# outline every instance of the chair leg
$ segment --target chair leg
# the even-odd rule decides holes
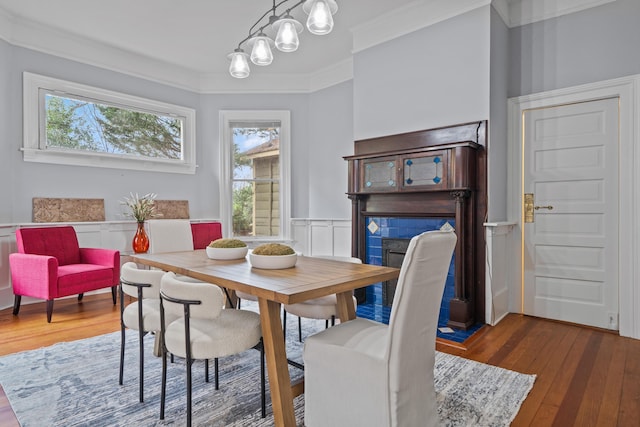
[[[18,315],[20,309],[21,299],[21,295],[14,295],[14,302],[13,311],[13,315]]]
[[[139,398],[140,402],[144,402],[144,394],[143,390],[144,376],[144,345],[143,341],[145,333],[143,329],[144,327],[142,324],[139,328]]]
[[[52,323],[51,322],[53,307],[54,300],[53,299],[46,301],[47,322],[50,323]]]
[[[187,426],[190,427],[192,426],[192,368],[192,360],[189,353],[186,360],[187,370]]]
[[[205,359],[205,382],[209,383],[209,359]]]
[[[298,316],[298,326],[299,338],[299,342],[302,342],[302,330],[301,317]]]
[[[283,337],[286,344],[287,321],[287,311],[283,309]]]
[[[264,344],[261,338],[260,345],[260,350],[261,356],[260,354],[261,386],[261,417],[264,418],[266,417],[266,389],[265,366],[265,359]]]
[[[112,294],[112,300],[114,305],[116,305],[117,301],[117,290],[118,286],[114,286],[111,288]]]
[[[214,374],[215,390],[219,390],[219,360],[218,358],[214,358]]]
[[[119,385],[123,385],[123,367],[124,363],[125,345],[125,328],[121,321],[121,344],[120,357],[119,378]]]
[[[161,358],[162,356],[162,368],[161,391],[161,395],[160,416],[160,420],[164,420],[165,401],[166,397],[166,384],[167,368],[166,351],[163,344]]]
[[[84,294],[83,293],[79,293],[78,296],[78,301],[82,301],[83,299]]]
[[[331,326],[335,326],[335,322],[336,318],[335,315],[332,315],[331,318]]]

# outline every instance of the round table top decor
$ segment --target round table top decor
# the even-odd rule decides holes
[[[221,260],[229,260],[240,259],[246,257],[248,250],[247,244],[238,239],[223,238],[212,241],[205,249],[207,255],[210,259]]]
[[[249,255],[249,259],[252,267],[264,269],[283,269],[295,266],[297,259],[297,255],[293,249],[288,245],[277,243],[268,243],[257,246]]]

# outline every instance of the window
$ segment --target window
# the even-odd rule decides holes
[[[281,240],[289,238],[290,230],[290,177],[289,170],[290,124],[288,111],[221,111],[220,116],[222,163],[221,214],[226,236],[232,236],[236,238],[256,240]]]
[[[105,90],[24,72],[24,161],[182,173],[195,173],[195,110]]]

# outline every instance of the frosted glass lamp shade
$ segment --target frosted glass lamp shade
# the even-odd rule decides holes
[[[250,72],[248,61],[248,55],[241,49],[236,49],[235,51],[228,55],[228,57],[231,61],[229,69],[231,76],[238,78],[245,78],[249,76]]]
[[[334,23],[332,15],[337,11],[337,5],[334,0],[307,0],[303,5],[303,10],[309,15],[306,24],[308,29],[312,34],[319,35],[324,35],[329,33],[332,31]]]
[[[271,48],[274,44],[273,40],[272,40],[261,33],[258,36],[254,37],[248,42],[252,49],[250,57],[251,61],[256,65],[262,66],[266,66],[271,64],[273,60],[273,54]]]
[[[289,15],[288,14],[271,25],[277,33],[275,40],[275,45],[277,49],[283,52],[292,52],[298,49],[299,41],[298,33],[302,31],[303,28],[301,23],[294,19]]]

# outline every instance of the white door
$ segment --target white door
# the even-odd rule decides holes
[[[525,211],[524,237],[524,314],[610,329],[618,330],[618,175],[619,115],[618,98],[600,100],[524,111],[524,165],[523,172],[524,193],[533,194],[533,222],[527,222]]]

